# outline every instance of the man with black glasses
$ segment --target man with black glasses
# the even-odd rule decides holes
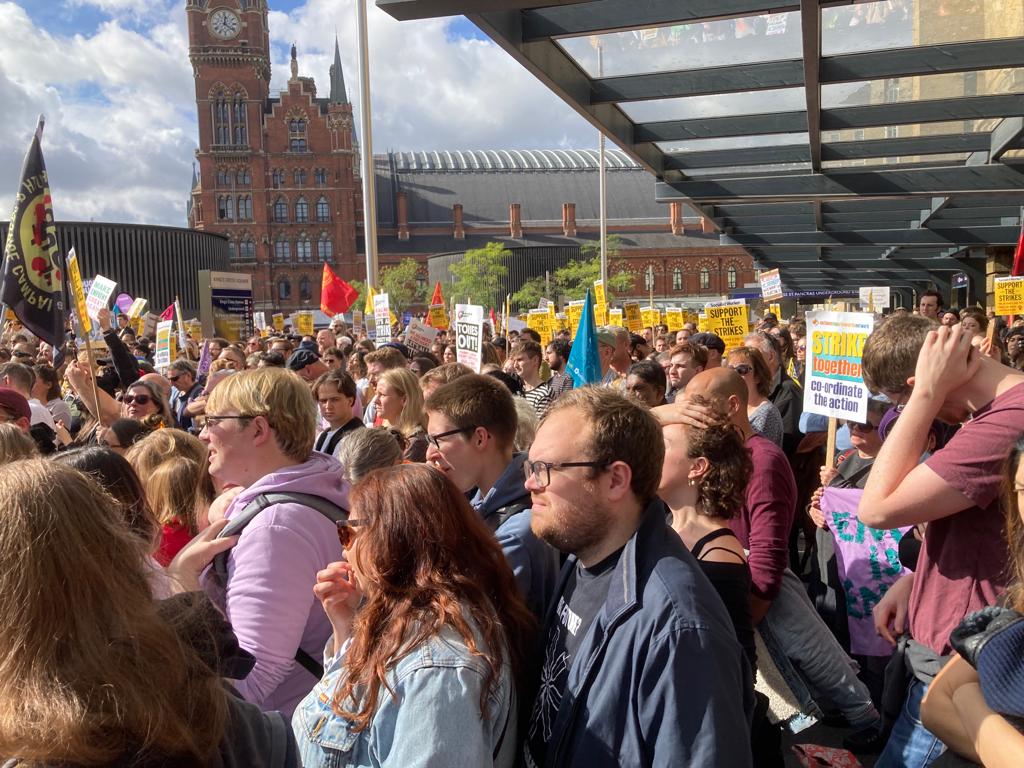
[[[647,410],[608,388],[584,387],[562,395],[552,406],[541,425],[525,465],[533,506],[532,531],[568,556],[543,631],[544,646],[540,685],[524,735],[524,759],[527,767],[648,765],[749,766],[752,760],[749,736],[753,696],[751,671],[722,602],[667,521],[665,505],[656,497],[665,452],[659,425]]]
[[[525,489],[523,465],[527,454],[513,452],[518,420],[512,395],[502,383],[488,376],[470,374],[459,378],[437,389],[426,401],[429,444],[425,460],[446,474],[462,492],[472,493],[471,502],[494,532],[515,575],[528,606],[542,620],[558,577],[559,559],[557,551],[538,539],[531,530],[530,493]]]

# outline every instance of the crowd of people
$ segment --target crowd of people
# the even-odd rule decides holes
[[[828,464],[829,420],[803,411],[808,342],[804,320],[763,315],[739,348],[689,323],[681,329],[599,327],[600,382],[577,387],[566,369],[573,342],[562,332],[545,343],[530,329],[485,338],[479,374],[460,362],[445,330],[429,350],[397,341],[378,344],[337,321],[310,337],[266,331],[234,344],[223,338],[193,339],[163,371],[153,368],[152,345],[106,309],[97,316],[103,342],[66,359],[11,324],[0,339],[0,491],[8,507],[0,538],[0,760],[4,766],[781,766],[784,746],[816,721],[844,729],[843,748],[806,744],[800,749],[820,766],[871,754],[876,766],[1023,765],[1024,525],[1019,494],[1024,494],[1024,332],[975,309],[944,312],[940,294],[928,291],[916,309],[880,316],[863,350],[863,378],[872,393],[865,422],[841,423]],[[849,542],[874,542],[866,567],[855,568]]]

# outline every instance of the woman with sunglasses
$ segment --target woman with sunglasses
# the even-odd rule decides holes
[[[509,766],[515,763],[518,742],[517,717],[522,676],[535,625],[493,534],[455,486],[439,470],[423,464],[408,464],[373,471],[351,491],[351,517],[338,528],[347,562],[334,563],[318,573],[314,593],[321,600],[335,632],[324,649],[325,676],[295,710],[292,722],[304,766],[406,766],[410,765]]]
[[[169,427],[175,424],[168,404],[161,389],[149,381],[139,380],[130,385],[122,399],[122,411],[124,417],[142,422],[153,427],[161,426]]]
[[[749,347],[740,347],[729,352],[726,363],[741,376],[748,390],[747,416],[754,431],[782,447],[784,432],[784,426],[780,412],[768,398],[771,391],[772,374],[760,351]]]

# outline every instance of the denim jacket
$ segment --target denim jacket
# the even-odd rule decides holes
[[[344,672],[343,662],[348,643],[331,656],[332,640],[325,651],[325,675],[296,709],[292,721],[304,768],[359,768],[377,766],[408,768],[431,766],[491,766],[511,768],[515,760],[517,733],[511,667],[506,658],[496,687],[488,700],[488,719],[481,719],[480,698],[488,670],[483,660],[471,655],[457,631],[446,625],[439,634],[412,650],[389,669],[387,677],[394,694],[381,689],[377,709],[367,728],[358,733],[351,729],[349,722],[333,712],[331,702]]]

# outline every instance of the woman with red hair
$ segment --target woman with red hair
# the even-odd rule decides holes
[[[454,485],[438,469],[422,464],[406,464],[372,471],[351,491],[352,518],[338,526],[347,562],[334,563],[318,573],[314,594],[320,599],[335,631],[324,652],[325,675],[294,712],[293,722],[304,766],[402,766],[436,764],[459,766],[512,766],[516,757],[518,689],[535,626],[494,535]]]

